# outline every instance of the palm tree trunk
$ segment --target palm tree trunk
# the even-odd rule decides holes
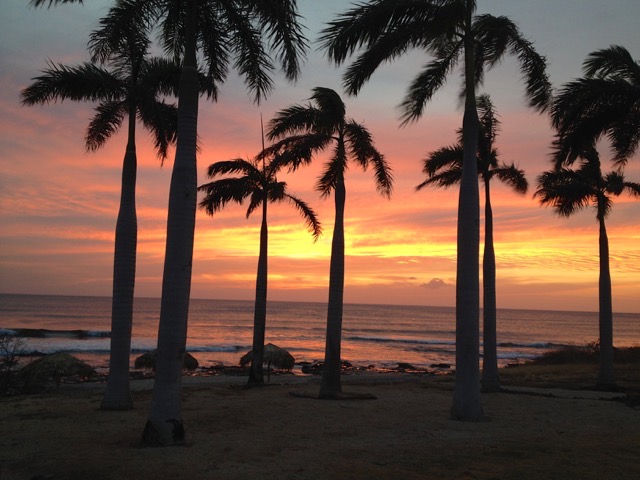
[[[451,418],[459,420],[476,421],[484,417],[480,400],[479,346],[479,197],[477,173],[477,146],[479,131],[479,122],[476,105],[474,73],[475,66],[474,55],[474,40],[472,30],[472,18],[475,2],[468,0],[465,33],[465,108],[463,122],[463,160],[459,199],[457,235],[456,317],[456,370]]]
[[[185,435],[181,412],[181,378],[183,359],[185,354],[193,253],[197,189],[197,170],[196,157],[199,84],[196,60],[196,0],[190,0],[187,20],[185,54],[179,86],[177,147],[170,185],[165,259],[163,276],[161,309],[159,326],[155,382],[147,422],[143,434],[143,442],[149,445],[160,446],[185,444]]]
[[[264,348],[266,324],[267,287],[268,279],[268,239],[267,216],[267,197],[263,202],[263,215],[260,234],[260,249],[258,263],[256,285],[256,291],[254,311],[254,325],[251,367],[248,382],[250,384],[264,384],[263,370]]]
[[[613,321],[611,280],[609,262],[609,247],[604,218],[600,218],[599,249],[600,268],[599,283],[599,369],[597,384],[598,388],[605,389],[611,389],[615,388],[615,384],[613,366]]]
[[[496,293],[496,269],[493,236],[493,218],[490,197],[490,180],[487,176],[484,182],[485,186],[485,237],[483,259],[483,366],[481,383],[483,392],[496,392],[500,390],[499,374],[497,362]]]
[[[346,200],[346,191],[344,179],[341,175],[334,190],[335,200],[335,223],[333,233],[330,266],[329,292],[326,336],[325,357],[319,398],[335,398],[342,392],[341,385],[341,340],[343,308],[345,248],[344,233],[344,212]]]
[[[114,268],[113,279],[110,358],[108,379],[100,409],[111,410],[124,410],[133,408],[133,400],[131,395],[129,373],[136,263],[137,238],[136,191],[137,160],[135,140],[136,108],[129,108],[128,139],[123,164],[121,186],[121,197],[115,232]]]

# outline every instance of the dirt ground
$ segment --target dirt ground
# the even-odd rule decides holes
[[[35,479],[64,480],[167,479],[325,479],[409,480],[414,479],[562,479],[640,479],[640,409],[625,401],[625,395],[586,391],[576,382],[550,384],[549,378],[558,378],[558,372],[512,370],[503,375],[506,392],[483,395],[482,402],[487,420],[475,423],[449,420],[453,384],[451,378],[385,374],[344,376],[344,392],[372,393],[377,399],[328,401],[294,396],[291,392],[318,393],[317,378],[276,377],[271,386],[251,389],[240,388],[246,379],[221,376],[186,380],[183,389],[183,413],[188,446],[159,448],[141,448],[140,442],[151,394],[149,380],[134,382],[135,410],[126,411],[100,411],[102,384],[65,385],[47,394],[13,396],[0,399],[0,480]],[[538,378],[539,389],[517,389],[525,378],[530,386],[532,378]]]

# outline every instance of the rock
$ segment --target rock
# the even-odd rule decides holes
[[[450,364],[442,363],[438,363],[434,364],[431,364],[430,366],[431,368],[444,369],[450,369],[451,367],[451,365]]]

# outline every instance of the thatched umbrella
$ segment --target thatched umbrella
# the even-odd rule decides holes
[[[147,369],[151,369],[155,371],[157,350],[154,350],[147,352],[135,359],[134,367],[138,369],[146,368]],[[193,371],[197,369],[199,365],[197,359],[187,352],[184,357],[183,364],[183,369]]]
[[[66,353],[58,352],[40,358],[24,366],[20,371],[27,384],[34,385],[44,385],[48,379],[53,378],[56,382],[58,388],[63,377],[73,376],[90,377],[97,373],[90,365]]]
[[[268,343],[264,348],[263,362],[268,365],[267,366],[268,381],[270,381],[270,374],[272,366],[277,369],[287,370],[290,371],[293,367],[295,363],[294,357],[286,350],[271,343]],[[240,358],[240,365],[244,367],[252,362],[252,350]]]

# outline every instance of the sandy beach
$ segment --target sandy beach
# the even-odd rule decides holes
[[[585,372],[579,372],[573,380],[564,366],[564,384],[550,382],[550,378],[558,379],[558,366],[540,370],[517,367],[503,371],[504,392],[482,396],[487,420],[476,424],[449,420],[453,383],[451,377],[372,373],[343,376],[345,392],[372,393],[377,399],[325,401],[295,396],[291,392],[317,394],[318,377],[278,376],[265,388],[244,389],[245,377],[220,376],[184,378],[183,413],[187,436],[187,447],[145,448],[140,446],[153,380],[134,380],[135,409],[130,411],[100,411],[102,383],[66,384],[46,394],[12,396],[0,399],[0,476],[1,480],[34,479],[250,479],[604,479],[640,479],[640,409],[628,401],[630,394],[589,391],[580,382]]]

